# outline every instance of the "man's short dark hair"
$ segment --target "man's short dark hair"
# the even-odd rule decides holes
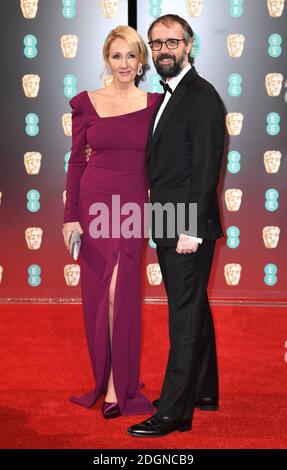
[[[149,28],[147,33],[149,41],[151,40],[151,34],[152,30],[156,24],[161,23],[168,27],[172,24],[177,23],[178,23],[182,26],[184,33],[184,38],[187,45],[192,39],[194,34],[192,29],[187,21],[179,16],[174,14],[167,14],[158,18],[154,21],[152,23]]]

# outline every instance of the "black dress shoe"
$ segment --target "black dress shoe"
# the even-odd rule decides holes
[[[183,432],[188,431],[192,429],[191,420],[171,420],[171,418],[162,416],[160,413],[156,413],[148,419],[138,424],[132,426],[127,430],[128,434],[138,437],[160,437],[168,434],[175,431]]]
[[[216,411],[219,409],[218,404],[218,399],[213,397],[205,397],[207,398],[202,398],[195,401],[194,403],[194,407],[204,411]],[[152,403],[157,409],[159,404],[159,399],[157,399],[152,402]]]

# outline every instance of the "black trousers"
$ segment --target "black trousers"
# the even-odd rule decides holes
[[[160,397],[159,412],[174,419],[189,419],[193,417],[194,400],[207,397],[218,397],[218,377],[214,326],[207,294],[207,288],[214,251],[215,241],[203,240],[196,253],[186,254],[178,254],[173,247],[166,247],[157,245],[157,254],[168,298],[169,316],[169,327],[170,347],[167,367]]]

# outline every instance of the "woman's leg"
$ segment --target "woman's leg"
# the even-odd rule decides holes
[[[118,262],[113,271],[109,289],[109,333],[110,339],[111,349],[112,351],[113,324],[114,301],[118,267]],[[117,398],[114,386],[113,378],[112,361],[111,362],[111,368],[108,385],[107,393],[105,399],[105,401],[109,403],[113,403],[117,402]],[[112,358],[112,353],[111,356]]]

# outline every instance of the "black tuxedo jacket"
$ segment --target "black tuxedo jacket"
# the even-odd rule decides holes
[[[147,148],[147,164],[150,186],[150,200],[152,204],[158,202],[162,204],[170,203],[197,203],[197,233],[189,231],[190,235],[212,240],[220,237],[222,232],[216,191],[224,149],[225,119],[225,110],[219,95],[211,84],[198,75],[194,66],[178,84],[164,110],[153,135],[153,127],[157,111],[153,118],[149,133]],[[166,222],[164,222],[164,236],[158,239],[154,232],[155,223],[153,219],[152,230],[152,238],[157,244],[167,246],[175,246],[178,239],[177,228],[174,237],[168,238],[166,232]]]

